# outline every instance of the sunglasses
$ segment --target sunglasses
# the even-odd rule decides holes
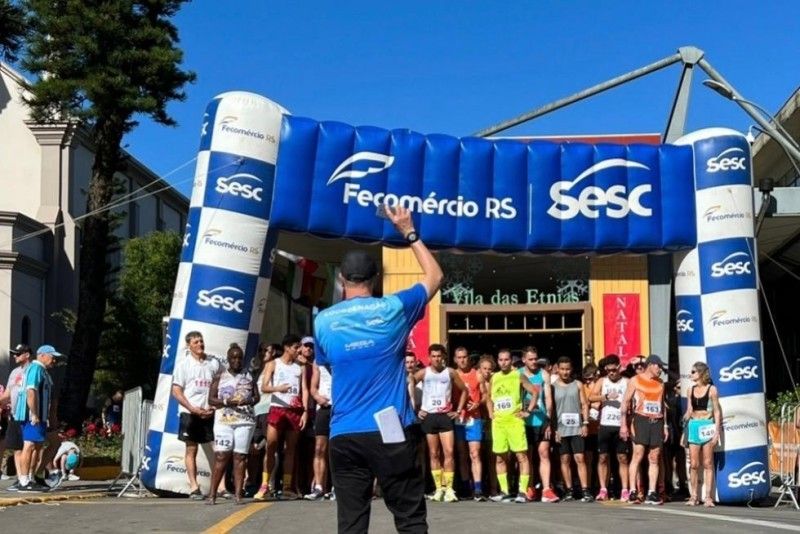
[[[605,369],[607,373],[614,373],[619,371],[619,367],[607,367]]]

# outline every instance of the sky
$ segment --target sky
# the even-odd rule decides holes
[[[126,137],[126,150],[189,196],[194,168],[186,163],[196,156],[204,108],[215,95],[232,90],[252,91],[272,99],[296,115],[348,123],[465,136],[674,54],[680,46],[695,46],[705,52],[705,57],[742,95],[775,113],[800,84],[800,39],[797,30],[800,2],[786,1],[644,1],[406,1],[389,3],[343,0],[336,2],[307,1],[293,2],[197,0],[186,5],[174,19],[185,55],[184,68],[197,72],[197,82],[186,87],[187,99],[167,107],[179,126],[166,128],[142,117],[140,125]],[[508,135],[561,135],[663,132],[681,71],[678,64],[504,132]],[[745,131],[755,122],[736,105],[701,85],[706,74],[695,68],[686,132],[716,125]]]

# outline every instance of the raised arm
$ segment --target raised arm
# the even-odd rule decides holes
[[[427,294],[429,301],[440,288],[443,278],[443,273],[438,263],[430,251],[420,238],[410,245],[416,259],[423,271],[423,278],[421,282],[426,289]],[[400,205],[392,207],[384,206],[386,214],[400,234],[407,239],[410,233],[416,233],[410,211]]]

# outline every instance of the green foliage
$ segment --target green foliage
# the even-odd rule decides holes
[[[0,0],[0,59],[4,58],[11,61],[16,60],[16,55],[22,45],[26,30],[24,13],[21,8],[10,0]]]
[[[89,458],[96,459],[102,459],[111,465],[118,465],[122,456],[122,446],[123,436],[121,433],[99,432],[97,433],[84,433],[76,439],[76,444],[79,448],[83,459]]]
[[[157,122],[168,125],[175,125],[165,108],[170,100],[185,100],[184,85],[195,80],[195,74],[179,68],[184,53],[175,46],[179,41],[176,27],[170,21],[186,0],[24,0],[22,4],[26,10],[31,33],[28,39],[28,52],[22,60],[23,68],[41,77],[31,87],[31,96],[27,98],[36,120],[46,122],[77,118],[90,128],[102,120],[117,124],[128,132],[136,123],[131,117],[138,113],[147,115]]]
[[[795,390],[787,390],[779,393],[775,400],[767,400],[768,419],[772,421],[779,421],[780,419],[781,409],[784,404],[793,404],[795,405],[800,404],[800,386]]]
[[[154,232],[144,237],[130,239],[125,243],[118,290],[109,300],[106,316],[106,328],[101,339],[101,346],[94,383],[96,392],[104,397],[116,390],[142,386],[146,396],[151,396],[154,391],[161,359],[162,337],[162,318],[169,314],[174,283],[177,273],[182,242],[179,235],[174,232]]]

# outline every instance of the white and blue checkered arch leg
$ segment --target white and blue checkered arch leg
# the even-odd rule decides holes
[[[186,356],[185,334],[196,329],[203,334],[207,353],[224,358],[231,343],[237,343],[245,349],[248,359],[255,353],[263,321],[277,235],[268,231],[275,169],[282,117],[287,111],[268,99],[251,93],[233,92],[219,95],[208,105],[203,124],[195,178],[168,328],[168,333],[155,396],[142,475],[145,486],[153,492],[189,493],[184,460],[184,445],[177,438],[179,417],[177,403],[171,395],[172,374],[177,362]],[[209,445],[198,454],[198,481],[204,494],[209,490],[212,451]]]
[[[759,314],[757,265],[752,184],[752,164],[749,144],[743,135],[730,129],[712,128],[692,133],[678,140],[675,144],[692,145],[694,154],[698,248],[675,257],[676,320],[681,376],[686,387],[691,366],[698,361],[707,363],[714,383],[719,390],[723,419],[722,443],[715,456],[718,500],[724,503],[737,503],[765,497],[769,494],[769,482],[764,371]]]

